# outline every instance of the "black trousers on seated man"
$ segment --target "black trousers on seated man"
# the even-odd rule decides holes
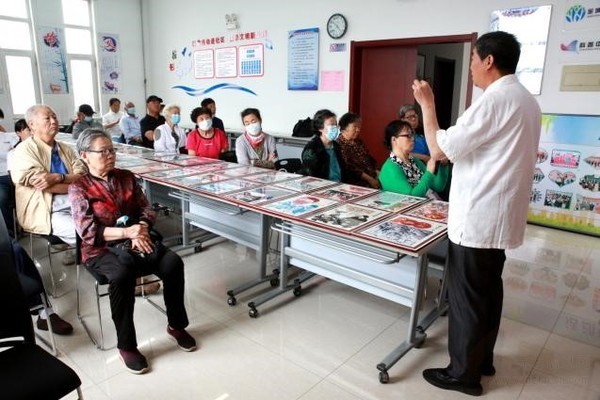
[[[137,348],[136,334],[133,317],[135,298],[134,290],[136,277],[141,270],[144,274],[154,274],[162,279],[164,288],[163,292],[167,313],[168,325],[175,329],[185,329],[189,323],[184,304],[184,275],[183,262],[180,256],[168,249],[164,249],[164,252],[151,263],[140,257],[135,257],[128,253],[110,248],[110,252],[87,261],[88,266],[100,274],[106,276],[109,282],[109,295],[112,317],[117,333],[117,348],[125,350],[132,350]]]
[[[448,320],[449,328],[448,345],[450,360],[447,372],[451,376],[465,383],[479,383],[483,371],[489,371],[493,366],[493,352],[500,324],[503,300],[503,284],[501,275],[506,258],[504,249],[485,249],[464,247],[449,241],[449,262],[447,274],[449,307]]]

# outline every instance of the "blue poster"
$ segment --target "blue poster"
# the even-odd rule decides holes
[[[288,90],[318,90],[319,48],[319,28],[300,29],[288,32]]]
[[[542,127],[530,203],[528,219],[530,222],[582,233],[600,236],[600,116],[551,114],[543,114],[542,119]]]

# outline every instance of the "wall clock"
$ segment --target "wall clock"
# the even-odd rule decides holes
[[[339,39],[346,33],[348,26],[347,19],[341,14],[338,13],[331,15],[327,23],[327,32],[329,36],[333,39]]]

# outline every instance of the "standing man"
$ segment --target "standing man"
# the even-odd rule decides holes
[[[217,128],[225,132],[223,121],[219,118],[215,116],[216,114],[216,110],[217,110],[215,101],[211,98],[204,98],[201,103],[201,107],[205,107],[212,111],[212,127]]]
[[[155,95],[151,95],[146,99],[147,110],[147,114],[140,122],[140,126],[142,134],[142,139],[144,147],[153,148],[154,140],[154,132],[157,127],[165,123],[165,118],[160,114],[161,104],[163,100],[159,97]]]
[[[124,109],[125,113],[121,118],[119,124],[120,129],[123,134],[125,143],[132,145],[136,145],[141,146],[143,145],[142,137],[140,125],[140,119],[136,115],[136,109],[134,103],[129,101],[125,103]]]
[[[111,98],[109,101],[109,106],[110,110],[102,117],[102,122],[104,130],[108,132],[111,136],[113,142],[118,143],[125,143],[124,137],[119,124],[121,117],[122,119],[123,114],[120,110],[121,103],[118,98]]]
[[[448,158],[454,165],[453,179],[450,192],[448,228],[449,243],[448,264],[449,333],[448,344],[450,363],[446,368],[425,369],[422,376],[431,384],[445,390],[454,390],[477,396],[482,394],[481,377],[494,375],[493,353],[501,318],[503,295],[502,272],[505,260],[505,249],[516,248],[523,243],[530,194],[541,126],[541,110],[535,99],[514,75],[520,55],[520,44],[512,34],[499,31],[485,34],[478,39],[472,53],[470,70],[474,84],[485,91],[464,113],[453,126],[445,130],[440,130],[436,117],[433,92],[425,81],[415,81],[413,87],[415,98],[422,107],[427,144],[434,159]]]
[[[58,237],[66,243],[72,246],[76,244],[75,229],[67,193],[68,185],[80,178],[84,171],[84,167],[72,147],[54,140],[59,128],[57,117],[53,109],[45,105],[34,105],[27,110],[26,117],[27,122],[32,132],[32,137],[26,140],[16,147],[11,163],[11,177],[15,185],[16,209],[18,221],[25,231],[45,235],[51,234]]]

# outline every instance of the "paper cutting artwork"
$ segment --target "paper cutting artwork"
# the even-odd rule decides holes
[[[322,188],[329,186],[335,185],[338,183],[331,181],[308,176],[297,179],[277,183],[277,186],[292,190],[299,192],[307,192]]]
[[[347,203],[307,217],[307,220],[333,228],[348,231],[355,230],[391,213],[390,212]]]
[[[296,194],[296,192],[284,189],[266,186],[267,187],[259,187],[228,195],[227,197],[235,201],[248,204],[256,204],[275,200]]]
[[[374,207],[380,209],[392,211],[401,211],[413,206],[424,201],[424,199],[417,197],[406,195],[390,192],[381,192],[369,197],[355,201],[353,203],[370,207]]]
[[[376,189],[366,188],[358,186],[346,184],[342,184],[336,186],[316,191],[315,194],[321,197],[327,198],[333,200],[344,202],[369,195],[378,191]]]
[[[269,203],[261,206],[261,208],[282,214],[292,216],[301,216],[335,204],[335,202],[330,200],[304,194],[302,194],[294,197],[288,198],[278,201]]]
[[[424,204],[413,209],[407,212],[405,214],[426,219],[434,221],[439,222],[447,223],[448,215],[448,202],[439,201],[435,200]]]

